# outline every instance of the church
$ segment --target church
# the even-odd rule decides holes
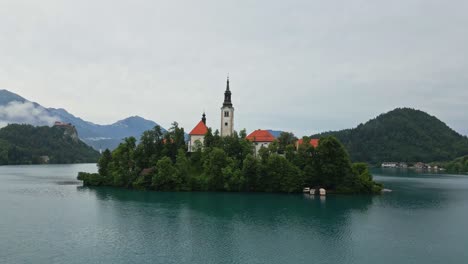
[[[232,135],[234,131],[234,108],[231,99],[231,93],[229,83],[229,76],[227,79],[226,89],[224,95],[224,100],[223,104],[221,108],[221,118],[220,135],[223,137]],[[191,152],[196,151],[197,147],[199,144],[203,145],[205,135],[209,128],[206,125],[206,117],[205,113],[203,113],[201,121],[195,126],[189,134],[188,151]]]
[[[232,135],[234,131],[234,108],[231,99],[231,93],[229,83],[229,76],[227,79],[226,89],[224,95],[224,101],[221,110],[221,114],[220,135],[223,137]],[[258,129],[249,134],[246,139],[251,141],[254,145],[255,155],[263,147],[267,147],[278,138],[282,131],[264,130]],[[189,152],[193,152],[203,145],[205,136],[208,130],[206,123],[206,116],[204,112],[201,121],[193,128],[189,134],[188,149]],[[318,139],[311,139],[310,144],[316,148],[318,145]],[[303,143],[301,138],[295,144],[297,149]]]

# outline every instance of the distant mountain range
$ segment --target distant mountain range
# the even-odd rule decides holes
[[[364,124],[361,124],[355,128],[338,131],[326,132],[312,136],[317,137],[328,135],[332,135],[336,137],[344,144],[353,160],[378,164],[385,161],[425,162],[440,161],[448,161],[461,156],[468,155],[468,138],[459,134],[437,118],[422,111],[409,108],[398,108],[386,113],[382,114]]]
[[[120,143],[123,138],[132,136],[138,139],[144,131],[154,128],[158,124],[154,121],[148,120],[138,116],[132,116],[109,125],[101,125],[86,121],[72,114],[61,108],[46,108],[34,102],[32,102],[18,95],[7,90],[0,90],[0,127],[4,126],[10,123],[29,124],[37,126],[49,125],[50,127],[56,121],[70,123],[75,126],[78,132],[80,139],[97,150],[106,148],[113,149]]]

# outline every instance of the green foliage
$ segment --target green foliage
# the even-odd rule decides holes
[[[95,163],[99,158],[99,153],[87,145],[78,138],[76,131],[73,127],[36,127],[29,125],[12,124],[0,129],[0,165],[15,164],[64,163]],[[49,158],[48,163],[45,155]]]
[[[316,161],[316,167],[318,175],[319,175],[318,182],[321,186],[325,186],[327,188],[335,189],[339,186],[343,184],[345,178],[350,176],[352,174],[351,167],[351,163],[347,153],[343,146],[336,138],[330,136],[322,138],[321,139],[316,151],[317,152],[315,157]]]
[[[157,162],[156,169],[156,174],[152,180],[152,186],[157,190],[169,191],[172,190],[179,190],[182,181],[177,172],[177,170],[174,166],[170,158],[168,157],[163,157]]]
[[[279,154],[283,154],[285,151],[287,146],[291,146],[295,147],[292,145],[296,142],[297,138],[293,135],[295,134],[288,132],[281,132],[281,133],[277,140],[278,140],[278,152]]]
[[[112,160],[112,156],[110,151],[108,150],[110,149],[106,149],[102,154],[97,164],[98,168],[98,173],[101,175],[107,176],[108,174],[109,168],[109,164]]]
[[[223,173],[223,169],[232,163],[232,160],[228,158],[228,157],[224,150],[219,148],[213,148],[207,155],[205,159],[204,166],[204,173],[208,178],[211,183],[210,188],[212,190],[220,191],[224,189],[224,182],[225,182]]]
[[[421,111],[407,108],[398,108],[360,125],[354,129],[350,129],[334,132],[329,132],[313,136],[318,137],[332,135],[339,139],[346,147],[350,154],[353,161],[366,162],[373,164],[379,164],[385,161],[421,162],[446,161],[468,154],[468,138],[460,135],[435,117]]]
[[[379,186],[375,184],[365,164],[357,164],[352,166],[347,153],[342,144],[335,137],[325,137],[320,140],[319,146],[315,149],[309,144],[303,144],[296,150],[294,136],[290,133],[283,133],[281,141],[276,141],[267,148],[262,147],[257,155],[253,152],[255,146],[245,138],[245,132],[240,136],[236,133],[228,137],[220,137],[216,130],[213,135],[210,128],[205,136],[204,145],[197,148],[195,152],[187,153],[185,143],[181,141],[181,130],[175,122],[173,126],[165,135],[160,134],[157,129],[145,133],[137,146],[135,138],[127,138],[111,153],[106,150],[98,163],[99,174],[80,174],[79,177],[88,185],[107,185],[140,189],[151,189],[163,191],[210,191],[283,192],[287,193],[300,192],[305,187],[321,187],[345,193],[376,193],[380,191]]]
[[[244,177],[245,185],[245,191],[249,191],[260,190],[261,188],[261,183],[259,177],[259,165],[258,161],[252,154],[248,154],[244,160],[243,162],[242,173]]]
[[[460,174],[468,174],[468,155],[466,156],[461,157],[449,162],[436,164],[437,165],[445,169],[447,173]]]
[[[79,172],[78,175],[77,179],[83,181],[83,185],[86,186],[98,186],[105,185],[105,178],[99,174],[97,173],[91,173]]]

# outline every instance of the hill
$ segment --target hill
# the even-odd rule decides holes
[[[47,127],[49,126],[36,127],[29,125],[12,124],[0,129],[0,165],[15,164],[61,163],[79,163],[96,162],[100,156],[98,152],[80,140],[74,127]]]
[[[437,162],[432,165],[435,165],[441,167],[445,169],[447,173],[460,174],[468,174],[468,155],[465,156],[461,157],[460,157],[454,160],[447,162]]]
[[[468,154],[468,138],[457,133],[437,118],[422,111],[408,108],[398,108],[387,113],[381,115],[355,128],[338,131],[321,133],[312,137],[318,137],[328,135],[332,135],[338,138],[345,146],[349,152],[353,161],[362,161],[374,164],[378,164],[384,161],[428,162],[437,161],[447,161]]]
[[[64,109],[60,108],[46,108],[34,102],[32,102],[18,95],[7,90],[0,90],[0,127],[9,123],[28,124],[39,126],[51,125],[56,121],[60,121],[73,124],[76,128],[82,140],[89,145],[98,150],[108,148],[113,149],[126,137],[132,137],[140,138],[141,134],[145,131],[155,127],[157,123],[138,116],[132,116],[108,125],[100,125],[87,121],[75,116]]]

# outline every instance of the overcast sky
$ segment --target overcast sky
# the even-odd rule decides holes
[[[0,0],[0,86],[47,107],[63,108],[88,121],[105,124],[133,115],[139,115],[168,127],[174,119],[189,131],[199,120],[202,112],[206,111],[209,125],[218,129],[227,72],[230,74],[233,104],[235,108],[235,129],[267,128],[292,131],[298,136],[323,131],[349,128],[396,107],[413,107],[437,116],[459,132],[468,135],[468,1],[394,0],[343,1],[245,0],[222,1],[90,0]]]

